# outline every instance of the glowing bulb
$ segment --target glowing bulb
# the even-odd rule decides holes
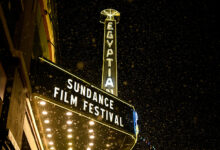
[[[88,138],[93,139],[96,137],[94,135],[89,135],[91,136]]]
[[[56,148],[52,147],[49,149],[53,150]]]
[[[66,136],[69,138],[72,138],[72,135],[70,134]]]
[[[68,125],[71,125],[72,123],[71,119],[70,121],[69,119],[67,122]]]
[[[46,106],[46,102],[44,101],[40,101],[40,105],[44,106],[45,104]]]
[[[72,143],[70,142],[67,144],[70,146],[72,146]]]
[[[47,134],[47,137],[50,138],[52,137],[52,134]]]
[[[66,115],[68,116],[72,116],[72,112],[67,112]]]
[[[69,132],[72,132],[72,129],[70,128],[66,130]]]
[[[106,147],[110,147],[110,145],[108,144],[106,144]]]
[[[91,150],[90,146],[89,148],[88,146],[87,150]]]
[[[69,150],[73,150],[71,146],[70,148],[67,149]]]
[[[89,146],[93,146],[95,144],[93,143],[89,143]]]
[[[95,124],[94,121],[89,121],[89,125],[91,125],[91,126]]]
[[[89,129],[89,133],[93,133],[94,132],[93,129]]]
[[[52,140],[51,142],[50,140],[49,145],[53,145],[54,144]]]
[[[51,132],[51,128],[46,128],[47,133],[48,132]]]
[[[42,113],[43,115],[47,115],[49,113],[47,111],[43,111]]]
[[[45,121],[44,119],[44,123],[47,124],[50,122],[47,118]]]

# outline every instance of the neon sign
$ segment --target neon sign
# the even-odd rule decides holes
[[[117,80],[117,49],[116,30],[116,23],[118,23],[118,21],[117,19],[119,18],[120,14],[119,12],[113,9],[106,9],[101,12],[102,17],[103,16],[106,17],[104,21],[100,23],[104,23],[104,37],[103,52],[103,56],[102,83],[101,88],[112,94],[116,95],[117,97],[117,87],[118,89]]]

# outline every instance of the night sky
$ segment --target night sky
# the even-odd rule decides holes
[[[57,55],[57,64],[68,70],[74,74],[101,88],[103,38],[104,28],[103,24],[99,23],[100,17],[100,13],[103,9],[110,8],[116,9],[121,13],[120,22],[117,26],[118,66],[118,97],[134,105],[139,115],[139,124],[140,132],[137,143],[134,150],[144,150],[150,147],[155,149],[176,150],[203,150],[201,149],[210,150],[218,149],[216,144],[219,139],[219,130],[216,122],[220,119],[217,115],[217,109],[219,106],[217,85],[219,77],[218,73],[219,67],[219,52],[218,52],[220,42],[219,37],[219,27],[217,24],[217,4],[201,0],[200,1],[182,0],[173,2],[164,0],[160,1],[146,0],[141,1],[135,0],[126,0],[104,1],[73,0],[69,1],[56,1],[57,5],[58,30]]]

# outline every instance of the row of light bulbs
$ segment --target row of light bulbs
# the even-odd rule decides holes
[[[54,143],[52,140],[50,140],[52,137],[51,128],[47,127],[49,128],[46,128],[47,136],[48,139],[49,137],[49,141],[48,143],[50,147],[48,147],[52,150],[55,150]],[[90,128],[88,131],[90,135],[89,136],[89,137],[92,141],[95,137],[94,134],[94,130]],[[72,128],[67,128],[67,138],[70,139],[73,137],[71,133],[72,133],[73,129],[72,131]],[[68,150],[73,150],[72,145],[73,145],[72,142],[68,142]],[[95,143],[91,142],[89,143],[89,147],[87,147],[87,150],[91,150],[91,148],[94,144]],[[71,120],[67,120],[66,124],[68,125],[72,125],[73,121]],[[46,104],[46,102],[45,101],[41,101],[39,102],[41,106],[45,106]],[[45,110],[43,110],[42,113],[42,115],[46,116],[49,113]],[[95,122],[91,120],[90,122],[89,120],[89,123],[90,127],[94,125],[95,123]],[[44,122],[45,124],[49,124],[50,122],[50,120],[49,119],[45,119]],[[68,112],[65,114],[69,117],[72,116],[72,112]]]

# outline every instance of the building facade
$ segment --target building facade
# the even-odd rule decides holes
[[[42,56],[53,62],[56,62],[55,53],[55,44],[54,33],[56,16],[55,5],[49,0],[4,0],[0,2],[0,150],[14,150],[43,149],[42,141],[39,136],[39,132],[33,117],[32,108],[30,104],[31,96],[31,89],[29,77],[29,72],[31,64],[31,59]]]

